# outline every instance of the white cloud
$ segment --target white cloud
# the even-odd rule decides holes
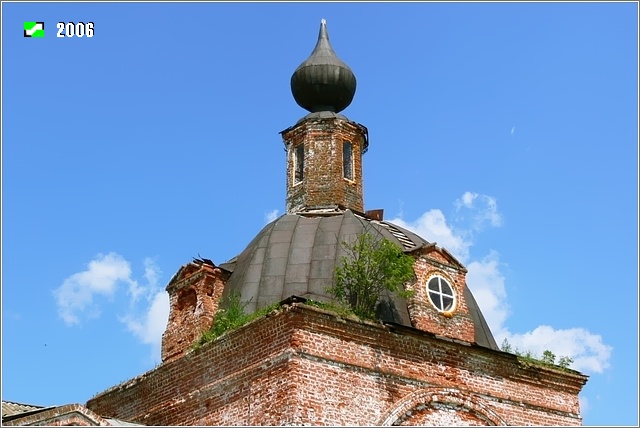
[[[158,285],[158,279],[162,272],[151,258],[145,258],[144,262],[145,272],[144,277],[147,281],[149,288],[156,288]]]
[[[169,301],[167,293],[158,286],[161,271],[150,257],[143,261],[144,271],[142,283],[133,278],[130,263],[117,253],[112,252],[106,255],[100,254],[89,263],[86,270],[73,274],[64,280],[62,285],[54,291],[59,314],[67,325],[79,324],[82,318],[94,318],[100,316],[100,306],[94,302],[96,296],[104,296],[115,297],[122,288],[130,300],[127,315],[117,317],[141,342],[153,346],[153,355],[159,358],[162,333],[166,327],[169,311]],[[143,297],[145,304],[140,308],[139,300]]]
[[[279,210],[275,209],[271,211],[266,213],[265,214],[265,223],[270,223],[278,218]]]
[[[468,191],[463,194],[463,195],[457,202],[464,206],[468,208],[471,208],[474,200],[478,197],[477,193],[468,192]]]
[[[158,283],[159,277],[162,273],[155,263],[151,258],[148,257],[143,260],[144,270],[143,277],[145,281],[145,285],[139,285],[138,281],[130,278],[128,294],[130,295],[130,304],[131,306],[137,303],[140,297],[146,297],[147,302],[153,295],[158,287]]]
[[[488,324],[495,336],[504,329],[504,324],[509,315],[509,307],[507,303],[507,296],[505,286],[505,279],[500,270],[499,254],[495,251],[492,251],[481,260],[475,260],[468,264],[467,283],[483,313]]]
[[[159,268],[151,258],[146,258],[144,261],[145,272],[144,277],[147,282],[147,286],[142,289],[147,298],[147,304],[143,311],[133,310],[128,314],[118,319],[126,325],[128,330],[136,336],[143,344],[147,344],[152,346],[152,355],[155,360],[159,360],[161,356],[161,343],[162,335],[167,325],[169,313],[169,298],[167,293],[158,286],[158,282],[161,272]]]
[[[505,336],[511,345],[522,350],[530,350],[534,355],[541,356],[546,349],[554,353],[557,357],[568,356],[574,359],[571,368],[588,373],[601,373],[610,366],[610,359],[612,351],[612,347],[603,343],[601,336],[590,332],[583,328],[555,329],[546,325],[542,325],[529,332],[519,334],[506,332]]]
[[[502,216],[498,210],[496,198],[490,196],[469,192],[465,192],[462,197],[454,202],[458,222],[464,222],[468,223],[467,227],[474,231],[482,231],[487,223],[493,227],[497,227],[501,226],[503,221]]]
[[[152,353],[155,358],[160,358],[160,352],[162,335],[167,325],[169,313],[169,301],[168,294],[164,291],[157,291],[151,300],[150,303],[143,314],[138,316],[130,314],[120,318],[120,321],[126,325],[129,331],[135,335],[141,342],[152,346]]]
[[[144,287],[139,286],[137,281],[132,279],[129,279],[128,284],[129,285],[128,289],[128,293],[131,297],[131,302],[134,304],[145,291]]]
[[[583,328],[557,329],[544,325],[524,333],[511,333],[507,324],[510,313],[504,277],[500,270],[502,265],[498,252],[492,250],[485,257],[471,260],[469,251],[473,244],[473,237],[487,224],[494,227],[502,226],[502,217],[495,198],[466,191],[454,204],[457,214],[464,212],[467,216],[458,217],[454,224],[448,222],[441,210],[435,209],[426,212],[417,220],[408,222],[398,217],[391,222],[408,229],[446,249],[467,266],[467,283],[475,298],[498,344],[506,338],[513,347],[525,351],[529,351],[540,357],[545,350],[550,350],[558,358],[565,356],[575,359],[572,368],[587,373],[601,373],[610,366],[612,348],[604,343],[601,336],[594,334]]]
[[[58,308],[59,316],[69,325],[78,324],[80,313],[96,314],[97,309],[93,304],[94,295],[101,295],[112,296],[120,282],[127,284],[134,295],[137,287],[136,282],[131,280],[131,270],[128,262],[121,256],[113,252],[106,255],[99,254],[88,265],[87,269],[72,275],[65,279],[60,287],[53,291]]]
[[[455,233],[453,229],[447,224],[444,214],[438,209],[433,209],[423,214],[418,220],[408,222],[400,218],[391,219],[390,222],[398,225],[414,232],[431,242],[435,242],[441,247],[445,248],[458,259],[463,262],[468,259],[469,249],[471,242],[466,239],[462,233]]]

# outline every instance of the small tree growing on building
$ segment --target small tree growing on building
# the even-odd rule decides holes
[[[365,232],[360,234],[351,242],[343,241],[342,245],[346,253],[335,270],[334,284],[326,290],[342,303],[348,305],[358,317],[369,319],[376,319],[376,307],[385,289],[406,298],[413,295],[413,290],[405,290],[404,285],[414,277],[413,265],[414,259],[406,254],[396,245],[379,234]]]
[[[534,355],[532,351],[528,350],[524,352],[517,348],[512,347],[512,346],[505,337],[501,345],[501,350],[505,352],[511,353],[528,362],[538,362],[546,365],[557,366],[563,369],[568,369],[574,361],[573,358],[566,356],[561,356],[556,364],[556,356],[551,350],[544,350],[541,358],[539,358]]]

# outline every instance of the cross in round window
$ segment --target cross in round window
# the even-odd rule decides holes
[[[449,283],[443,278],[439,276],[433,276],[428,283],[428,295],[430,300],[439,312],[445,312],[450,311],[454,308],[455,302],[455,294]]]

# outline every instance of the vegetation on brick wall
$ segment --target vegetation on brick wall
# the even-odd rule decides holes
[[[192,347],[195,349],[217,338],[227,331],[234,330],[252,321],[268,314],[280,307],[280,303],[276,303],[261,309],[248,315],[245,311],[248,302],[242,303],[240,293],[234,292],[221,299],[220,306],[216,313],[213,324],[209,330],[202,334]]]
[[[358,235],[352,242],[343,241],[342,245],[346,253],[335,270],[334,284],[327,288],[327,292],[334,296],[338,301],[349,306],[357,317],[374,320],[376,316],[375,310],[382,293],[385,289],[395,293],[405,298],[413,296],[413,290],[404,290],[404,284],[414,278],[413,264],[415,259],[405,254],[397,245],[377,234],[367,232]]]
[[[575,361],[573,359],[567,356],[561,356],[556,363],[556,355],[548,349],[544,351],[541,357],[538,357],[529,350],[525,351],[521,351],[520,349],[512,347],[512,346],[505,337],[502,343],[501,348],[502,351],[514,354],[517,356],[519,361],[526,363],[543,365],[558,368],[565,370],[572,370],[568,367]]]
[[[331,302],[323,302],[309,299],[304,302],[304,304],[315,307],[323,309],[332,312],[339,317],[348,318],[355,315],[353,311],[350,307],[345,305],[341,303]]]

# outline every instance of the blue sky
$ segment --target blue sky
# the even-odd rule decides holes
[[[321,18],[327,19],[330,40],[337,54],[353,69],[358,81],[356,97],[344,114],[369,128],[371,145],[364,158],[365,209],[385,209],[385,218],[410,228],[451,251],[469,267],[468,281],[497,339],[540,353],[545,349],[575,358],[574,367],[591,376],[581,395],[585,425],[634,425],[638,420],[638,3],[297,3],[235,3],[2,3],[2,399],[41,405],[83,403],[93,395],[159,364],[159,342],[169,310],[164,286],[181,265],[200,255],[220,264],[239,253],[268,221],[284,212],[285,158],[280,132],[307,113],[295,104],[289,89],[290,75],[314,48]],[[94,22],[94,38],[56,38],[56,22]],[[23,21],[45,21],[45,39],[23,38]]]

